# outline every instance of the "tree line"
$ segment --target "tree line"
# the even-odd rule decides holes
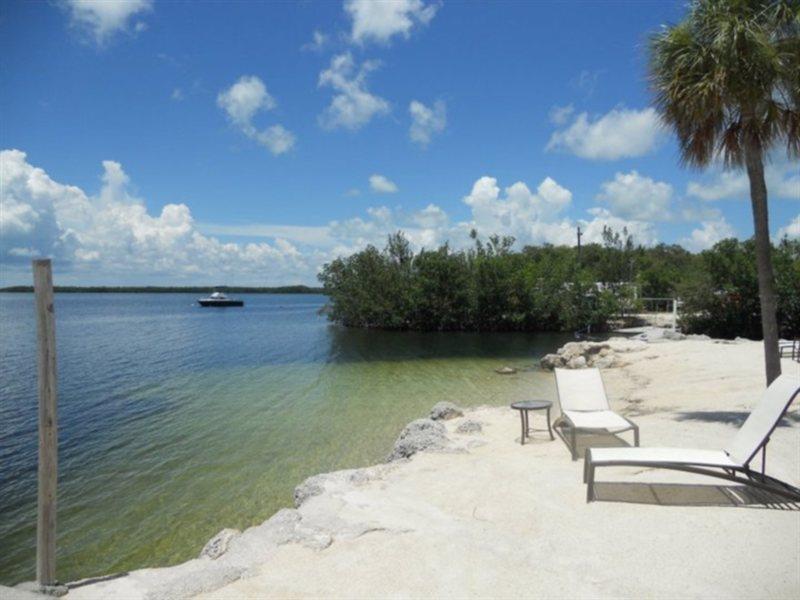
[[[329,299],[328,319],[349,327],[437,331],[460,330],[495,331],[602,331],[623,312],[641,308],[641,297],[682,298],[681,325],[684,331],[731,338],[738,336],[760,338],[761,328],[754,241],[724,240],[696,255],[676,244],[645,247],[636,243],[626,229],[619,233],[604,227],[602,243],[585,244],[582,248],[549,245],[527,246],[514,251],[514,238],[494,235],[483,241],[473,230],[471,247],[458,251],[447,245],[413,252],[402,231],[390,235],[383,250],[373,246],[326,264],[318,276]],[[800,336],[800,240],[783,239],[773,247],[779,320],[783,337]]]

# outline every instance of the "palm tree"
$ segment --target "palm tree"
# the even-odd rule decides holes
[[[767,190],[764,175],[764,162],[771,150],[784,146],[790,158],[800,156],[800,0],[693,0],[683,21],[674,26],[665,27],[653,36],[650,43],[650,76],[655,95],[654,102],[663,122],[675,131],[679,142],[682,162],[693,167],[705,167],[719,157],[728,168],[745,168],[749,179],[755,234],[756,254],[767,382],[771,383],[781,372],[778,345],[778,329],[768,219]]]

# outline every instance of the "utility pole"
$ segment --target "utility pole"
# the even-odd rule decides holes
[[[581,253],[581,238],[583,234],[579,225],[577,228],[577,248],[578,260],[580,263]]]

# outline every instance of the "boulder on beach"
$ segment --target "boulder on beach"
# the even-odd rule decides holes
[[[231,541],[242,533],[239,529],[225,528],[219,532],[206,543],[199,556],[201,558],[207,558],[215,560],[224,554],[227,550]]]
[[[418,452],[426,450],[445,450],[447,443],[446,429],[442,423],[429,419],[418,419],[408,424],[403,430],[397,440],[391,453],[386,460],[391,462],[412,456]]]
[[[467,434],[482,433],[482,426],[481,422],[470,419],[465,420],[456,427],[456,432],[460,434]]]
[[[617,354],[643,351],[647,346],[646,341],[619,337],[615,337],[603,342],[582,341],[578,342],[570,342],[558,349],[556,353],[548,354],[540,359],[540,365],[543,369],[550,370],[557,368],[579,369],[588,367],[603,368],[619,367],[624,363]]]
[[[463,410],[452,402],[448,402],[439,402],[431,409],[429,417],[434,421],[443,420],[447,420],[464,416]]]

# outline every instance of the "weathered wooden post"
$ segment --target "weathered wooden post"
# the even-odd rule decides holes
[[[56,367],[55,322],[51,261],[47,259],[33,260],[33,272],[37,326],[38,360],[39,435],[38,482],[37,563],[37,582],[42,591],[56,591],[56,511],[57,489],[57,402]]]

